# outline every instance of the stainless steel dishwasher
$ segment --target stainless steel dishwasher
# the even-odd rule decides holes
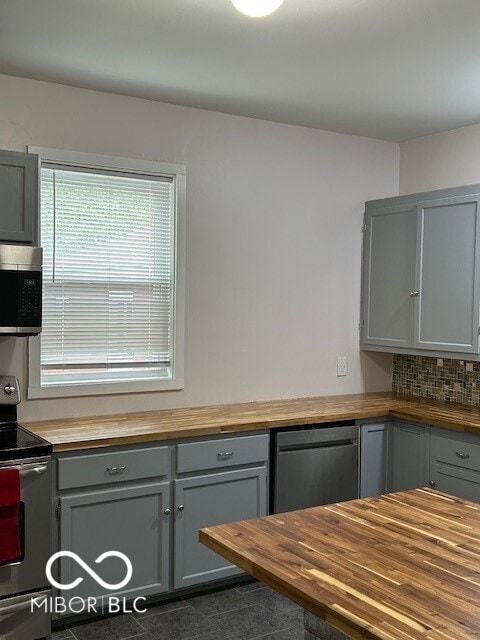
[[[358,478],[359,466],[358,427],[350,422],[322,425],[312,425],[305,428],[279,430],[272,435],[272,456],[271,509],[272,513],[279,513],[358,498],[359,486]]]

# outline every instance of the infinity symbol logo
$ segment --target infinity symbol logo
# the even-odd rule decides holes
[[[46,567],[46,575],[49,582],[59,590],[73,589],[81,583],[84,578],[80,577],[68,584],[63,584],[56,581],[53,577],[51,571],[53,564],[58,558],[65,557],[71,558],[85,570],[99,585],[108,590],[117,590],[122,588],[128,584],[131,579],[133,572],[132,563],[126,555],[117,551],[107,551],[96,558],[95,563],[100,565],[106,558],[113,557],[118,557],[125,563],[127,570],[126,576],[121,582],[114,584],[107,583],[94,571],[76,554],[70,551],[61,551],[52,555],[48,561]]]

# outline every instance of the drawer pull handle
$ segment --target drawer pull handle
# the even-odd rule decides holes
[[[230,451],[230,452],[226,451],[228,452],[222,452],[217,454],[217,459],[220,461],[227,460],[233,456],[234,454],[235,453]]]
[[[460,452],[456,452],[457,457],[459,457],[461,459],[468,459],[470,456],[470,454]]]
[[[111,475],[119,474],[123,473],[126,469],[126,465],[122,465],[124,466],[109,467],[107,468],[107,472]]]

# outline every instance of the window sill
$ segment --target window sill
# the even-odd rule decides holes
[[[184,387],[184,382],[182,377],[168,380],[150,380],[121,382],[88,384],[79,384],[39,387],[29,387],[27,390],[27,399],[57,398],[114,395],[132,393],[140,393],[170,391],[181,391]]]

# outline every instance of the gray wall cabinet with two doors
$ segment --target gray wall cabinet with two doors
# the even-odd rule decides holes
[[[38,156],[33,154],[0,150],[0,243],[34,245],[38,244]]]
[[[76,596],[83,598],[113,595],[131,600],[139,596],[161,595],[242,574],[240,570],[198,542],[198,530],[205,526],[262,516],[267,514],[267,468],[269,444],[268,434],[258,434],[213,438],[91,451],[70,452],[56,455],[55,522],[54,549],[74,551],[109,584],[119,583],[125,575],[125,566],[116,558],[108,558],[97,566],[94,561],[106,551],[115,550],[126,554],[133,564],[133,575],[129,584],[120,592],[105,591],[70,558],[61,558],[56,568],[60,583],[67,584],[79,577],[84,578],[76,588],[60,594],[68,598]]]
[[[392,491],[400,491],[428,486],[465,499],[480,502],[480,436],[427,425],[398,421],[384,420],[361,424],[361,497],[373,496]]]
[[[413,354],[457,356],[480,360],[479,336],[480,314],[480,184],[369,202],[366,204],[364,258],[363,264],[362,345],[364,349]]]

